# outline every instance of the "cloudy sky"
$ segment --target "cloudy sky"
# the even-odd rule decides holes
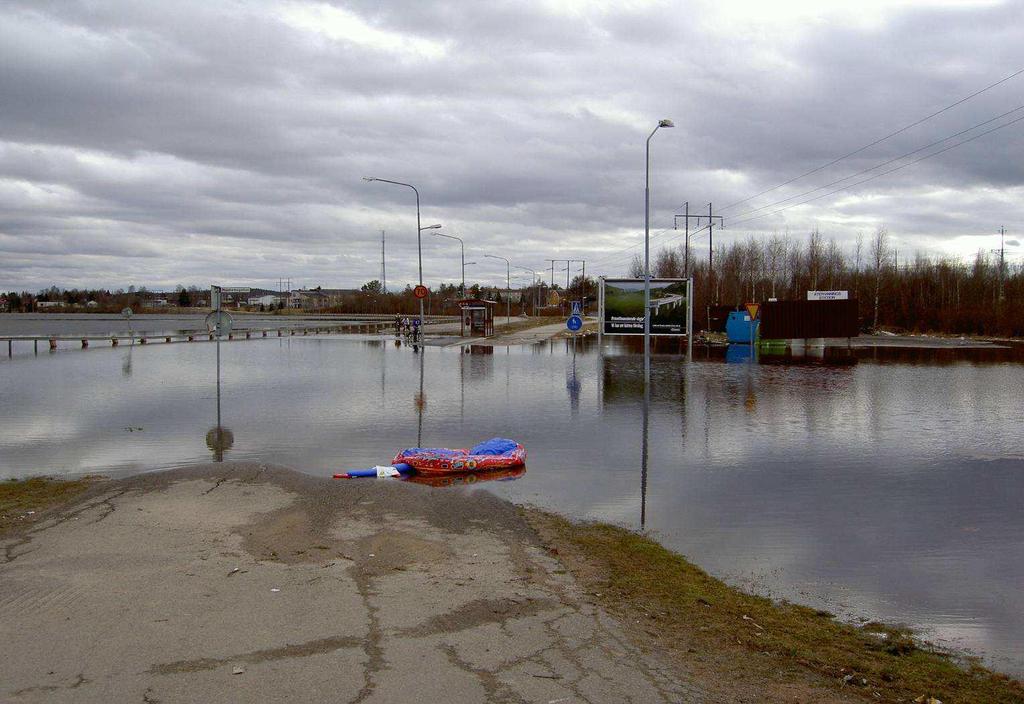
[[[276,288],[282,276],[298,285],[355,286],[380,275],[380,233],[386,231],[389,287],[416,280],[415,199],[411,189],[361,180],[373,176],[414,183],[421,192],[423,221],[465,239],[470,280],[504,281],[505,264],[484,254],[506,256],[519,266],[549,271],[546,258],[586,259],[588,273],[622,274],[643,239],[644,140],[661,117],[677,124],[652,139],[652,247],[679,242],[669,230],[684,200],[704,210],[710,200],[727,221],[722,241],[777,231],[801,240],[813,226],[849,247],[855,235],[885,224],[903,252],[968,254],[998,245],[1000,225],[1016,238],[1024,227],[1024,120],[1024,79],[1020,74],[879,144],[778,189],[750,198],[930,115],[1024,68],[1024,2],[890,0],[758,2],[473,2],[320,2],[3,0],[0,17],[0,290],[82,286],[253,284]],[[458,244],[427,233],[423,237],[424,279],[430,285],[459,279]],[[975,137],[969,142],[911,165],[906,164]]]

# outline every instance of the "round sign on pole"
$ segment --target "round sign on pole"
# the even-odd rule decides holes
[[[129,319],[132,317],[133,313],[132,309],[129,307],[125,307],[121,312],[121,314],[124,318]]]
[[[225,311],[213,311],[206,316],[206,322],[209,332],[213,333],[220,337],[227,335],[231,332],[233,321],[229,313]]]
[[[583,321],[581,317],[576,315],[573,315],[567,319],[566,326],[570,331],[575,332],[580,330],[583,325]]]
[[[414,296],[417,298],[422,299],[427,297],[429,292],[426,286],[422,285],[417,285],[414,289]]]

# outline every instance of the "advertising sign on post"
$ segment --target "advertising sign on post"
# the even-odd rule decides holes
[[[601,308],[600,329],[604,335],[644,335],[644,279],[602,279],[600,292]],[[690,303],[688,295],[688,284],[686,279],[651,279],[651,335],[687,335]]]

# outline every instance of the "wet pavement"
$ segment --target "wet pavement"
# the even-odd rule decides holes
[[[222,702],[233,701],[450,702],[700,702],[706,700],[687,675],[639,652],[623,635],[616,622],[581,595],[571,576],[544,550],[511,505],[484,494],[466,495],[414,485],[320,479],[262,465],[222,464],[141,476],[98,485],[83,501],[36,525],[28,535],[5,541],[0,570],[0,700],[14,702]]]

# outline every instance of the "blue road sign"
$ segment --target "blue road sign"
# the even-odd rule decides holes
[[[578,316],[582,315],[582,301],[571,301],[572,309],[572,316]]]
[[[582,318],[577,315],[573,315],[567,319],[566,326],[569,330],[574,332],[578,331],[582,328],[583,324]]]

